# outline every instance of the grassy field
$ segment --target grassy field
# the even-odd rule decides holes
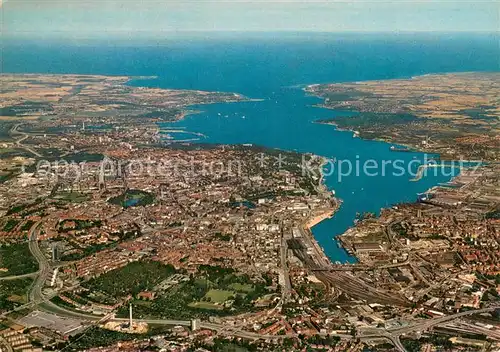
[[[249,284],[233,283],[228,286],[238,292],[242,292],[247,293],[253,292],[255,289],[254,285]]]
[[[190,306],[188,307],[194,308],[210,310],[221,310],[225,307],[222,305],[218,305],[214,303],[206,302],[193,302],[187,305]]]
[[[206,300],[210,299],[211,302],[218,303],[223,303],[235,295],[235,292],[226,290],[214,289],[212,289],[208,291],[204,297]]]

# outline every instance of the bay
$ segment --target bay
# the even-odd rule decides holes
[[[2,66],[4,72],[31,73],[66,73],[147,76],[157,76],[156,79],[131,81],[133,85],[167,88],[236,92],[260,101],[194,106],[200,113],[189,115],[181,121],[163,126],[167,128],[177,127],[204,135],[199,141],[205,143],[240,144],[249,143],[268,147],[316,154],[339,161],[350,161],[353,166],[373,160],[381,165],[382,161],[390,162],[383,175],[370,176],[361,170],[339,179],[338,170],[326,178],[326,184],[344,203],[332,219],[325,220],[313,228],[314,236],[332,261],[351,262],[356,260],[336,245],[334,238],[352,226],[357,212],[379,212],[381,208],[416,199],[416,195],[439,183],[448,181],[456,170],[447,170],[446,174],[430,173],[417,182],[409,181],[414,177],[407,172],[399,177],[392,174],[396,171],[393,162],[399,160],[414,173],[426,157],[421,153],[403,153],[391,152],[387,143],[353,138],[352,132],[337,131],[334,126],[317,124],[317,120],[345,116],[347,112],[322,109],[312,106],[321,102],[318,98],[307,96],[301,89],[305,84],[403,78],[432,73],[470,71],[500,71],[499,59],[498,34],[441,34],[369,35],[363,34],[300,33],[292,35],[272,34],[257,36],[237,36],[203,39],[179,40],[170,37],[162,41],[96,42],[74,43],[60,42],[8,41],[2,43]]]

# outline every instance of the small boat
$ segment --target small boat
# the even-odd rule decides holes
[[[404,152],[409,152],[410,150],[409,148],[405,147],[401,147],[391,146],[390,149],[391,151]]]

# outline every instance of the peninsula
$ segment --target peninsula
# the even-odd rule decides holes
[[[443,159],[496,160],[500,157],[500,107],[498,101],[500,90],[500,73],[467,72],[467,73],[433,74],[414,77],[410,79],[399,79],[345,83],[310,85],[305,90],[310,94],[324,98],[324,102],[320,106],[331,109],[352,111],[351,116],[319,121],[317,122],[334,124],[340,128],[357,131],[362,138],[377,139],[408,146],[414,149],[440,154]]]

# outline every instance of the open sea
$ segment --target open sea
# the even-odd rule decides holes
[[[6,73],[68,73],[143,76],[158,76],[157,79],[131,81],[133,85],[153,87],[235,92],[261,101],[194,106],[200,113],[187,116],[184,120],[163,126],[167,128],[180,128],[205,135],[198,142],[233,144],[251,143],[268,147],[312,153],[339,160],[350,160],[353,166],[372,159],[378,162],[400,159],[405,167],[415,160],[411,169],[414,174],[425,156],[421,153],[391,152],[387,143],[353,138],[353,132],[338,131],[334,126],[312,123],[317,120],[346,115],[345,112],[312,107],[322,100],[305,95],[301,88],[306,84],[403,78],[432,73],[471,71],[500,71],[499,34],[403,34],[399,35],[325,34],[270,34],[260,35],[224,36],[208,39],[166,39],[161,41],[97,42],[43,42],[4,40],[2,44],[1,70]],[[375,177],[354,171],[340,180],[338,170],[326,178],[326,183],[344,203],[333,218],[324,221],[313,228],[314,236],[332,261],[351,262],[355,260],[339,247],[334,238],[352,226],[357,212],[379,212],[381,208],[407,201],[415,201],[418,193],[451,179],[457,169],[450,169],[444,174],[429,173],[418,182],[409,181],[414,177],[407,173],[401,176],[393,176],[393,164],[386,166],[385,176],[380,170]],[[189,133],[181,138],[191,138]]]

